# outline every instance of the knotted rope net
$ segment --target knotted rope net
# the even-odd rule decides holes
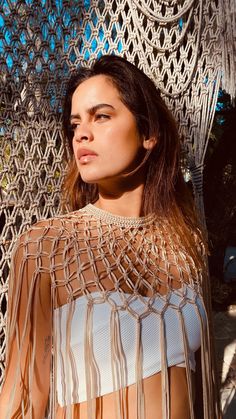
[[[202,184],[204,160],[220,84],[235,98],[235,43],[235,24],[236,8],[234,0],[181,0],[177,2],[172,0],[116,0],[100,1],[88,0],[79,1],[57,0],[1,0],[0,7],[0,161],[0,356],[0,373],[2,377],[5,361],[5,318],[6,314],[9,266],[15,238],[36,220],[53,216],[61,212],[60,190],[65,172],[63,140],[61,130],[61,105],[66,82],[71,70],[92,60],[97,56],[108,53],[120,54],[140,67],[155,81],[180,124],[180,131],[187,154],[187,162],[192,178],[198,205],[203,215]]]
[[[10,375],[9,390],[12,396],[8,403],[9,418],[16,414],[24,419],[27,406],[33,418],[35,397],[28,389],[37,388],[40,395],[44,391],[47,372],[42,384],[37,376],[43,351],[42,336],[53,331],[52,341],[53,348],[50,365],[50,398],[48,415],[49,419],[60,418],[70,419],[80,416],[92,419],[98,418],[97,403],[100,396],[115,391],[117,419],[128,419],[126,388],[135,384],[137,393],[132,403],[136,408],[136,413],[129,412],[129,416],[139,419],[150,417],[145,411],[145,397],[142,379],[161,371],[161,410],[163,419],[169,419],[171,394],[168,367],[185,363],[189,402],[190,418],[195,419],[191,373],[195,368],[194,352],[201,346],[201,354],[204,419],[217,419],[211,351],[209,351],[210,336],[202,288],[205,282],[205,267],[197,267],[192,257],[186,252],[177,229],[166,220],[153,214],[138,218],[117,216],[89,204],[82,209],[69,214],[38,222],[20,237],[14,254],[11,276],[9,295],[10,322],[8,332],[9,358],[18,366]],[[18,409],[12,403],[19,394],[19,380],[24,389]],[[78,405],[86,400],[88,405],[87,415],[82,415]],[[196,235],[195,246],[204,258],[204,248]],[[50,293],[45,294],[45,287],[51,288],[51,305],[48,297]],[[44,372],[49,369],[44,362]]]

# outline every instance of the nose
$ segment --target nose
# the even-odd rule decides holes
[[[74,134],[74,139],[76,142],[91,141],[93,140],[93,134],[88,124],[82,123],[80,123],[80,125],[76,127]]]

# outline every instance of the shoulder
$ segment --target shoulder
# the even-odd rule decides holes
[[[75,230],[78,223],[83,225],[83,214],[80,210],[72,212],[65,214],[56,216],[48,219],[44,219],[40,220],[33,224],[16,238],[16,242],[14,246],[15,251],[22,247],[29,249],[27,250],[34,253],[37,251],[46,252],[52,248],[52,244],[61,240],[64,240],[71,236],[71,233]]]

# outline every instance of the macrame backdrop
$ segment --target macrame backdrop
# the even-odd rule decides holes
[[[71,1],[65,0],[1,0],[0,15],[0,224],[0,376],[4,370],[5,352],[5,317],[6,313],[9,265],[13,246],[17,235],[38,219],[52,216],[61,212],[60,191],[65,171],[63,160],[64,150],[61,129],[61,115],[62,99],[66,81],[71,70],[82,64],[86,64],[98,56],[108,53],[120,54],[143,69],[156,83],[180,124],[180,133],[184,140],[184,146],[187,152],[187,162],[192,178],[197,202],[203,216],[202,186],[204,158],[220,85],[235,98],[236,55],[235,46],[235,23],[236,9],[235,0],[158,0],[98,0]]]

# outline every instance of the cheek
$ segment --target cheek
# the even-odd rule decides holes
[[[105,143],[109,142],[112,148],[117,148],[117,150],[125,149],[130,150],[134,150],[140,148],[142,145],[142,140],[139,134],[135,125],[130,124],[123,120],[114,127],[110,127],[102,133],[102,137]]]
[[[76,158],[76,154],[78,146],[75,140],[72,139],[71,143],[71,147],[72,151]]]

